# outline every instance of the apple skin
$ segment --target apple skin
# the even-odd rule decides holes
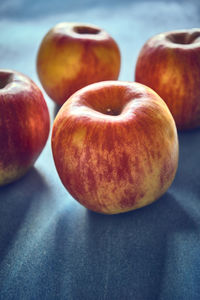
[[[150,87],[159,94],[162,99],[166,102],[175,120],[178,130],[186,130],[195,128],[200,126],[200,29],[192,29],[190,30],[180,30],[167,32],[159,34],[151,38],[145,43],[140,52],[137,60],[135,72],[135,81],[141,83]]]
[[[48,109],[46,103],[40,90],[33,81],[26,76],[13,70],[0,70],[0,153],[0,186],[4,185],[14,181],[23,176],[34,163],[44,147],[49,134],[50,122]]]
[[[62,105],[74,92],[87,85],[96,82],[106,80],[113,80],[117,79],[120,71],[120,51],[115,41],[103,30],[93,25],[78,23],[59,23],[48,32],[43,39],[40,46],[37,57],[37,70],[39,78],[44,89],[51,99],[53,99],[58,105]]]
[[[70,97],[60,109],[54,121],[52,135],[52,150],[56,168],[62,182],[71,195],[84,206],[93,211],[108,214],[116,214],[132,210],[150,204],[164,194],[173,181],[178,166],[178,145],[177,132],[174,120],[164,101],[151,89],[138,83],[114,81],[105,81],[90,85],[78,91]]]

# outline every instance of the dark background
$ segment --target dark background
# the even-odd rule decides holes
[[[42,154],[30,172],[19,181],[4,187],[0,188],[0,299],[57,299],[82,300],[87,299],[130,300],[149,300],[153,299],[176,300],[200,299],[200,130],[179,133],[180,157],[178,172],[172,185],[165,195],[152,205],[129,213],[111,216],[100,215],[89,211],[76,202],[63,187],[56,172],[51,154],[50,137]],[[37,51],[41,40],[48,30],[58,22],[69,21],[78,21],[96,24],[109,32],[116,40],[121,50],[122,62],[120,80],[133,80],[135,64],[140,49],[147,39],[153,35],[168,30],[200,27],[200,1],[107,1],[50,1],[0,0],[0,68],[11,68],[29,75],[41,88],[36,72],[35,63]],[[53,122],[55,105],[44,92]]]

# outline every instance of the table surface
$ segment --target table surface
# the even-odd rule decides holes
[[[73,300],[107,299],[111,300],[124,299],[148,300],[157,299],[191,299],[200,299],[200,130],[179,133],[180,157],[177,175],[171,187],[157,202],[144,208],[124,214],[108,216],[90,212],[74,200],[63,187],[55,170],[50,145],[50,136],[44,150],[32,169],[21,180],[0,189],[0,299],[66,299]],[[80,21],[95,24],[107,30],[117,41],[121,50],[122,62],[120,80],[133,80],[135,64],[139,51],[146,40],[153,35],[167,30],[200,27],[200,6],[199,1],[104,1],[82,1],[75,2],[43,1],[1,0],[0,7],[0,68],[15,69],[28,75],[41,87],[36,72],[35,63],[38,47],[45,33],[57,23],[64,21]],[[50,113],[52,123],[56,110],[56,106],[44,92]]]

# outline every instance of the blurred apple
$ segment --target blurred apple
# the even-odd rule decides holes
[[[200,126],[200,29],[193,29],[189,30],[181,30],[168,32],[159,34],[151,38],[146,42],[141,50],[137,61],[135,73],[135,80],[150,87],[156,91],[167,104],[175,120],[178,129],[192,129]]]
[[[129,211],[151,203],[160,197],[170,186],[176,173],[178,161],[178,143],[175,122],[164,101],[151,89],[141,84],[116,81],[105,81],[90,85],[73,94],[60,110],[54,122],[52,136],[52,151],[57,170],[63,184],[72,196],[87,208],[100,213],[113,214]]]
[[[48,137],[50,124],[48,108],[40,90],[33,81],[26,76],[13,70],[0,70],[0,152],[0,186],[16,180],[25,174],[34,163],[43,149]]]
[[[99,81],[117,79],[120,71],[120,51],[115,41],[111,38],[107,32],[93,25],[78,23],[59,23],[49,31],[43,39],[38,52],[37,61],[37,69],[39,77],[45,91],[57,104],[62,105],[74,92],[87,85]]]

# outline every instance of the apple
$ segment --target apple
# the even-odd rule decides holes
[[[93,25],[80,23],[66,23],[60,23],[53,27],[44,37],[39,48],[37,58],[37,70],[39,78],[44,89],[51,99],[53,99],[58,105],[62,105],[74,92],[87,85],[95,82],[107,80],[117,80],[120,70],[120,51],[118,45],[107,32]]]
[[[34,163],[44,147],[49,134],[50,122],[48,109],[46,103],[40,90],[33,81],[26,76],[16,71],[1,69],[0,72],[0,151],[0,186],[4,185],[14,181],[23,176]]]
[[[138,83],[115,81],[104,81],[89,85],[74,93],[64,104],[59,111],[54,121],[52,135],[52,151],[57,171],[63,184],[72,196],[84,206],[91,210],[106,214],[116,214],[136,209],[151,203],[164,194],[171,184],[175,176],[178,162],[178,143],[176,126],[173,118],[165,102],[150,88]]]
[[[167,32],[156,35],[151,38],[145,43],[140,52],[137,60],[135,72],[135,80],[138,82],[148,86],[158,93],[168,106],[175,120],[178,130],[186,130],[195,128],[200,126],[200,29],[191,29],[189,30],[180,30]]]

